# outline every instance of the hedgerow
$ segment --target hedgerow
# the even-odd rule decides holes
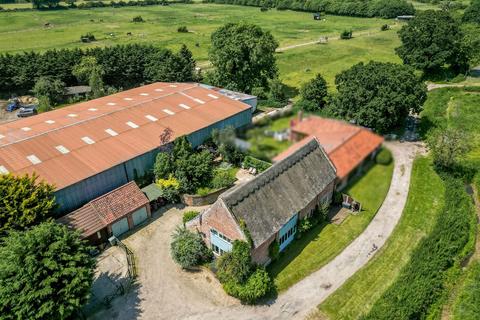
[[[443,294],[445,282],[449,270],[454,266],[459,264],[472,249],[472,227],[474,212],[470,197],[465,192],[462,180],[445,177],[446,192],[445,197],[445,204],[431,233],[421,241],[417,248],[413,253],[410,261],[403,269],[399,277],[379,299],[374,304],[369,314],[362,319],[404,319],[423,318],[428,314],[430,309]]]

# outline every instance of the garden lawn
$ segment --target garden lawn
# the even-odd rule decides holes
[[[436,221],[437,215],[444,203],[444,194],[445,188],[443,182],[433,169],[431,159],[424,157],[420,157],[415,160],[413,167],[410,189],[407,203],[399,223],[386,243],[367,265],[350,278],[346,283],[319,306],[319,310],[311,319],[321,318],[325,315],[332,319],[357,319],[363,314],[367,313],[375,302],[397,277],[401,269],[408,261],[412,252],[422,238],[429,233]]]
[[[139,7],[78,9],[66,10],[14,12],[0,12],[0,53],[11,52],[21,52],[27,50],[41,50],[80,47],[105,46],[130,43],[147,43],[175,49],[180,47],[182,43],[187,45],[198,61],[207,60],[207,54],[210,43],[210,35],[216,29],[226,23],[243,21],[257,24],[263,28],[270,31],[279,42],[280,47],[317,40],[323,35],[337,35],[345,29],[351,29],[355,32],[370,30],[377,30],[387,21],[382,19],[333,16],[325,16],[326,21],[315,21],[311,13],[290,11],[269,10],[261,13],[260,8],[241,6],[195,3],[197,4],[176,4],[165,6],[160,5]],[[98,41],[86,44],[80,42],[80,35],[92,32]],[[145,23],[132,23],[132,18],[141,15]],[[190,33],[177,33],[178,26],[186,26]],[[48,22],[52,25],[49,29],[43,26]],[[128,36],[126,32],[131,32],[133,36]]]
[[[362,203],[363,211],[357,215],[350,215],[341,225],[327,224],[321,224],[316,226],[301,238],[293,242],[280,257],[277,261],[271,264],[268,269],[273,277],[278,291],[284,291],[297,282],[323,266],[336,256],[366,228],[380,207],[389,189],[393,171],[393,162],[386,166],[376,164],[364,175],[345,190],[355,199]]]
[[[277,62],[281,80],[290,86],[299,88],[304,83],[313,78],[318,72],[325,78],[329,86],[330,91],[334,91],[335,76],[341,72],[360,62],[367,62],[371,60],[383,62],[390,62],[401,63],[400,59],[395,53],[395,48],[400,46],[400,40],[398,39],[397,32],[400,28],[400,24],[396,24],[392,30],[385,31],[373,30],[371,34],[357,35],[355,31],[353,33],[353,39],[347,40],[330,40],[328,44],[317,44],[298,48],[290,50],[277,54]],[[389,23],[389,21],[384,21],[384,23]]]

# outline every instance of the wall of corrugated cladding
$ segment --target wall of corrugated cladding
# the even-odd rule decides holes
[[[188,138],[193,147],[197,147],[210,137],[213,129],[223,129],[227,127],[231,126],[235,128],[242,128],[247,126],[251,124],[252,114],[251,109],[247,109],[231,117],[225,119],[195,132],[189,135]]]
[[[126,183],[135,179],[135,170],[138,177],[143,176],[147,171],[152,170],[158,150],[158,148],[134,158],[75,184],[59,190],[55,193],[57,202],[60,205],[57,211],[58,217],[79,208],[88,202]],[[188,138],[193,147],[197,147],[210,137],[213,129],[222,129],[231,126],[238,128],[245,127],[251,123],[251,111],[248,109],[233,116],[213,124],[190,134]]]
[[[62,189],[55,192],[56,201],[59,205],[56,214],[60,216],[79,208],[88,202],[128,182],[125,172],[124,165],[120,164],[105,171]]]

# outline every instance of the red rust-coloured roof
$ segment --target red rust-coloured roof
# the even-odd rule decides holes
[[[61,218],[56,221],[81,231],[84,238],[89,236],[142,207],[148,204],[149,200],[145,195],[138,187],[135,182],[132,181],[118,188],[91,201],[84,206]]]
[[[150,151],[159,146],[160,142],[159,137],[165,128],[169,127],[173,132],[173,138],[194,132],[251,108],[247,104],[227,98],[213,90],[202,87],[195,83],[155,83],[101,98],[76,104],[60,109],[0,125],[0,174],[7,172],[19,174],[36,172],[41,178],[61,189]],[[32,154],[39,160],[32,164]],[[82,138],[95,142],[89,145]]]
[[[383,143],[384,139],[380,136],[365,128],[347,123],[343,121],[323,118],[315,116],[311,116],[296,124],[291,128],[292,132],[306,136],[306,137],[293,145],[273,159],[274,162],[280,161],[297,150],[315,136],[327,153],[337,170],[337,176],[341,179],[345,177],[351,172],[370,154]]]

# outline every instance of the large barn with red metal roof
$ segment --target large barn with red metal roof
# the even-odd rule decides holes
[[[69,212],[80,207],[89,201],[143,175],[152,168],[158,149],[161,144],[160,137],[167,127],[172,131],[172,140],[180,136],[186,135],[193,146],[197,146],[210,136],[213,129],[231,126],[238,128],[251,124],[252,109],[250,105],[223,95],[217,91],[195,83],[155,83],[90,101],[80,103],[32,117],[0,125],[0,174],[10,173],[15,174],[36,173],[39,177],[56,186],[56,198],[60,206],[59,213]]]

